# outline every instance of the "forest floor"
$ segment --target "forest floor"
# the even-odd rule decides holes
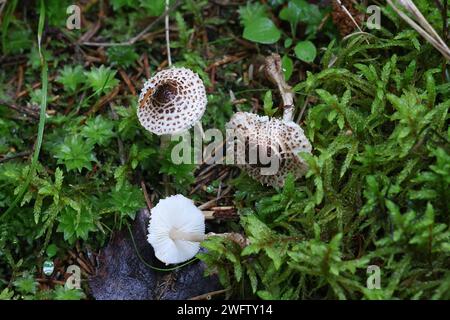
[[[221,285],[212,292],[218,298],[303,299],[450,299],[450,165],[448,115],[450,104],[450,71],[445,43],[449,43],[447,0],[413,1],[429,25],[425,38],[400,17],[388,1],[332,1],[280,0],[256,1],[224,0],[172,0],[165,12],[165,0],[81,0],[74,8],[69,0],[0,1],[1,52],[0,67],[0,299],[94,299],[88,280],[98,276],[99,258],[119,233],[126,233],[142,208],[152,209],[162,198],[179,193],[192,200],[207,217],[206,231],[235,235],[210,237],[200,245],[205,248],[196,256]],[[206,89],[207,106],[201,122],[204,131],[216,129],[223,133],[234,113],[245,112],[281,119],[286,115],[286,92],[294,98],[291,120],[302,128],[313,149],[299,155],[307,168],[302,174],[288,173],[280,185],[264,185],[249,176],[241,167],[221,163],[209,164],[204,158],[197,162],[174,164],[171,151],[178,145],[146,130],[137,119],[138,98],[145,81],[170,66],[190,68],[201,78]],[[269,57],[278,58],[282,87],[266,72]],[[81,271],[81,289],[65,286],[75,264]],[[371,288],[367,279],[373,270],[381,270],[381,278]],[[444,39],[433,47],[428,37]],[[418,21],[411,13],[394,1],[404,13]]]

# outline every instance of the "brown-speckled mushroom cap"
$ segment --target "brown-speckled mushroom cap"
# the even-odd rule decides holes
[[[266,116],[259,116],[255,114],[243,112],[237,112],[230,120],[227,124],[227,129],[234,129],[238,139],[245,139],[245,152],[251,149],[264,148],[268,151],[269,156],[273,153],[279,160],[279,168],[274,174],[268,175],[261,174],[261,164],[251,164],[247,160],[245,164],[237,164],[253,178],[263,184],[275,187],[282,187],[289,172],[292,172],[295,178],[299,178],[305,174],[308,168],[306,163],[299,155],[300,152],[306,152],[311,153],[312,148],[310,143],[299,125],[292,121],[285,121],[275,118],[270,118]]]
[[[203,115],[206,108],[207,101],[205,88],[202,81],[197,74],[190,70],[185,68],[169,68],[161,71],[145,82],[144,86],[140,94],[137,114],[141,125],[149,131],[158,135],[179,133],[193,126]]]

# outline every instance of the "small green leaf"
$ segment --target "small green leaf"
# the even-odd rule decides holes
[[[67,289],[63,286],[59,286],[55,289],[54,294],[54,300],[80,300],[86,297],[83,291],[78,289]]]
[[[282,58],[281,63],[282,61],[282,67],[285,79],[287,81],[289,80],[292,74],[294,65],[292,59],[291,59],[286,55],[285,54]]]
[[[85,76],[87,77],[87,82],[90,87],[94,90],[97,95],[99,95],[104,92],[106,93],[112,90],[119,82],[115,77],[116,71],[111,70],[109,67],[107,68],[103,65],[98,68],[92,68],[89,72],[85,72]]]
[[[309,63],[313,62],[316,57],[317,53],[317,50],[314,44],[310,41],[301,41],[295,46],[294,50],[297,57],[298,58],[303,61]]]
[[[81,132],[82,135],[86,138],[88,143],[97,144],[103,146],[107,145],[112,137],[115,135],[113,129],[114,125],[112,121],[107,119],[100,115],[97,116],[97,117],[87,120],[86,123]]]
[[[85,78],[83,74],[83,70],[82,66],[74,66],[76,67],[66,65],[60,73],[60,74],[56,80],[63,85],[65,90],[71,93],[75,92],[79,85],[82,84]]]
[[[75,210],[70,206],[66,206],[62,211],[58,219],[59,223],[57,230],[59,232],[63,232],[65,240],[72,244],[78,239],[87,240],[88,234],[96,229],[94,221],[93,213],[90,208],[83,205],[84,206],[80,206],[80,211]]]
[[[46,252],[48,257],[51,258],[55,256],[58,250],[58,248],[55,244],[51,244],[47,247]]]
[[[147,12],[149,16],[151,16],[155,17],[160,15],[164,13],[165,7],[165,0],[154,0],[150,1],[146,0],[140,0],[140,6],[146,9],[146,13]]]
[[[292,44],[293,40],[292,38],[286,38],[284,42],[284,46],[285,48],[289,48]]]
[[[248,40],[259,43],[266,44],[271,44],[276,42],[280,39],[281,33],[274,24],[271,19],[264,17],[259,17],[254,20],[247,23],[244,28],[243,37]]]
[[[119,190],[113,189],[110,194],[110,206],[112,211],[116,211],[120,213],[122,217],[130,216],[133,220],[136,213],[139,209],[145,206],[145,203],[142,191],[141,189],[126,182]]]
[[[117,65],[126,68],[132,66],[138,60],[139,56],[136,52],[132,46],[114,46],[107,49],[108,62],[109,61],[110,61],[112,65]]]
[[[64,164],[68,171],[74,170],[78,170],[80,173],[83,168],[92,169],[92,162],[97,161],[93,153],[93,145],[84,141],[80,135],[73,135],[65,138],[63,143],[59,146],[56,151],[55,156],[58,160],[57,164]]]
[[[276,112],[276,109],[273,109],[272,93],[269,89],[265,94],[264,99],[264,104],[263,108],[266,115],[271,116]]]

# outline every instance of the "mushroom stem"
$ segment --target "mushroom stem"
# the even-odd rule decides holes
[[[170,46],[169,21],[169,0],[166,0],[165,3],[165,30],[166,42],[167,52],[168,66],[170,67],[172,66],[172,62],[171,55]]]
[[[161,153],[161,159],[163,158],[164,152],[165,152],[168,147],[169,149],[171,139],[171,135],[167,134],[162,134],[164,135],[161,135],[160,143]],[[166,196],[169,195],[170,179],[168,175],[164,174],[163,176],[163,180],[164,190]]]
[[[202,124],[201,120],[200,120],[196,122],[194,126],[196,127],[194,128],[196,131],[197,129],[200,134],[203,140],[204,138],[205,140],[205,135]]]
[[[201,242],[204,240],[204,236],[202,235],[195,234],[191,233],[187,233],[180,230],[176,228],[174,228],[170,231],[169,236],[172,240],[179,240],[197,242]]]
[[[281,57],[277,54],[272,54],[266,58],[265,63],[265,70],[268,77],[270,81],[277,85],[279,91],[283,101],[284,106],[283,115],[283,121],[292,121],[294,114],[294,95],[290,86],[285,81],[281,63]]]

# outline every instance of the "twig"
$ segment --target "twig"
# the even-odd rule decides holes
[[[213,296],[222,294],[227,292],[231,289],[228,288],[226,289],[224,289],[210,292],[193,297],[188,299],[189,300],[210,300]]]
[[[211,210],[203,210],[202,212],[205,218],[205,220],[234,220],[239,219],[239,215],[237,213],[236,208],[235,208],[231,206],[225,206],[223,207],[213,207],[209,209]]]
[[[130,91],[130,93],[134,96],[136,96],[136,92],[135,88],[132,83],[126,72],[122,69],[119,69],[119,73],[122,78],[128,87]]]
[[[26,89],[22,91],[16,96],[16,99],[21,98],[29,94],[29,90],[27,89]],[[31,86],[31,90],[37,89],[38,88],[42,86],[42,82],[40,81],[38,82],[37,82]],[[48,77],[48,82],[52,82],[56,77],[56,75],[51,75],[53,76]]]
[[[15,105],[16,104],[5,102],[7,101],[0,100],[0,105],[3,105],[20,113],[24,113],[33,118],[34,119],[38,120],[39,118],[39,113],[27,107],[22,107]]]
[[[148,194],[146,186],[144,181],[141,181],[141,185],[144,195],[144,196],[148,209],[151,210],[153,206],[150,198]]]
[[[305,101],[303,105],[299,115],[297,119],[297,123],[301,123],[300,122],[303,116],[304,112],[305,111],[309,101],[309,97],[308,95],[305,99]]]
[[[5,0],[0,0],[0,24],[2,21],[2,14],[7,1]]]
[[[22,91],[23,80],[24,76],[24,69],[22,64],[20,64],[18,70],[18,79],[17,83],[16,96]]]
[[[118,85],[109,93],[98,100],[85,114],[88,115],[94,114],[100,110],[103,106],[114,99],[119,92],[120,88],[120,85]]]
[[[24,151],[26,152],[22,152],[9,156],[10,157],[5,157],[1,159],[0,158],[0,163],[3,163],[8,161],[11,160],[21,157],[30,155],[32,153],[29,151]]]
[[[199,206],[198,205],[198,209],[203,210],[209,209],[210,208],[215,204],[222,198],[232,190],[232,188],[230,185],[221,195],[219,199],[217,198],[213,198],[215,199],[210,200],[203,204]]]
[[[399,16],[419,33],[423,37],[431,44],[443,55],[445,59],[450,60],[450,50],[446,44],[432,27],[411,0],[399,0],[399,2],[403,8],[404,8],[416,18],[419,24],[418,24],[406,14],[396,6],[392,2],[391,0],[387,0],[388,3]]]
[[[166,12],[162,15],[157,18],[153,21],[138,34],[134,37],[127,41],[123,42],[116,43],[112,42],[84,42],[80,43],[83,45],[90,46],[104,47],[113,46],[129,46],[140,40],[151,28],[162,20],[168,15],[172,12],[175,11],[178,6],[180,1],[178,0],[171,6],[170,10],[166,10]]]
[[[248,53],[244,51],[240,51],[242,52],[239,52],[234,55],[225,55],[224,57],[208,66],[205,70],[206,71],[210,71],[212,68],[217,67],[230,63],[234,63],[245,58],[248,54]]]
[[[342,3],[340,0],[335,0],[340,6],[341,8],[350,19],[360,32],[362,32],[362,30],[359,25],[353,17],[351,13],[348,10]]]
[[[143,58],[143,62],[144,72],[147,79],[150,78],[150,69],[148,59],[147,53],[144,53]]]

